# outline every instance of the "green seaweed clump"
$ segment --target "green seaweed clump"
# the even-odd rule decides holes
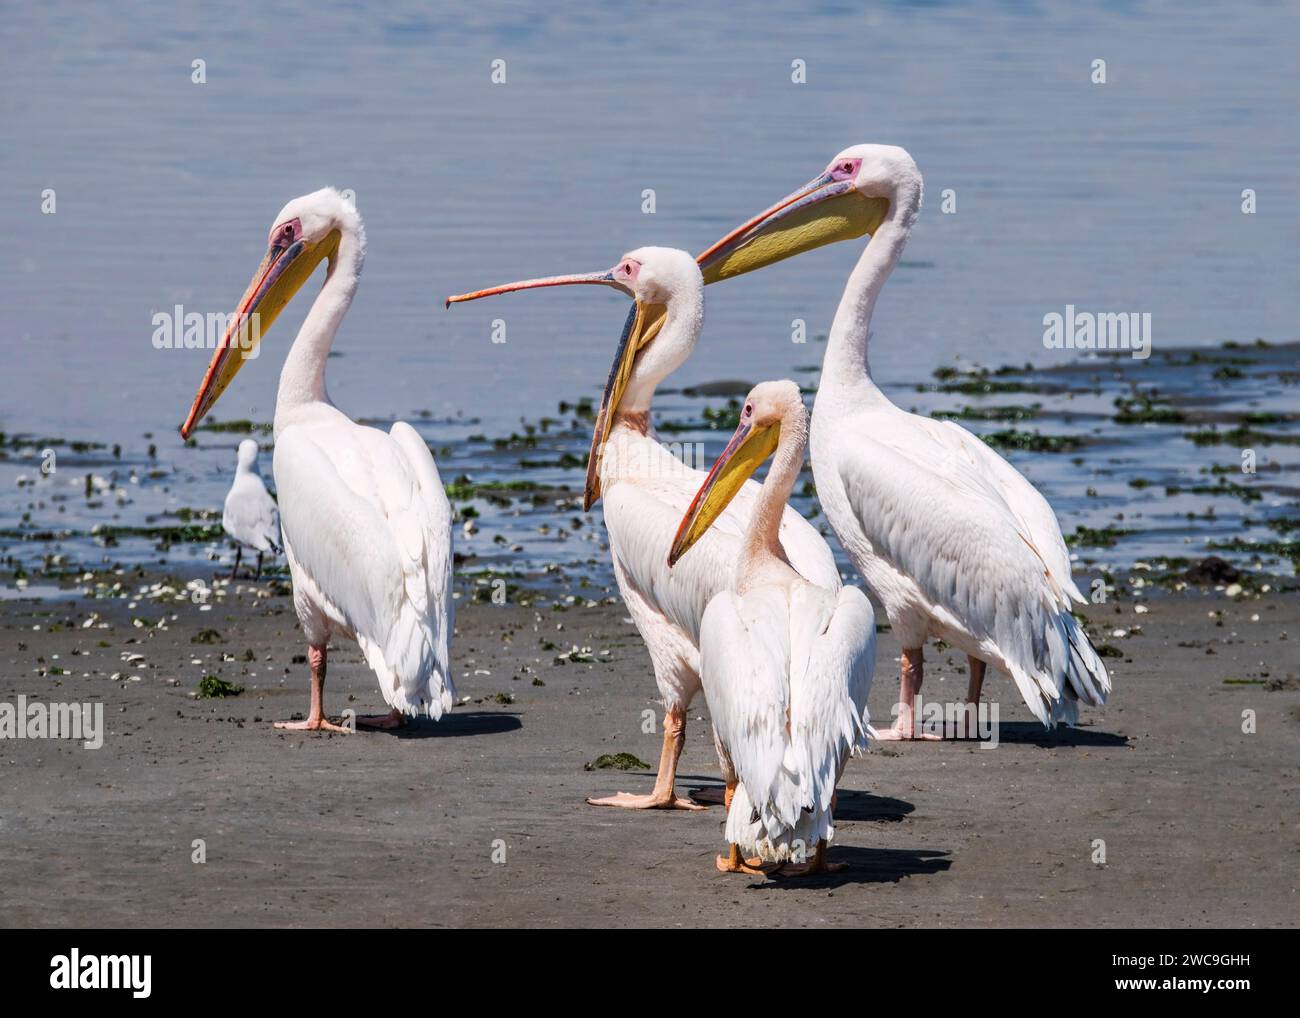
[[[1237,537],[1224,541],[1209,541],[1206,547],[1215,550],[1225,550],[1253,555],[1260,558],[1269,557],[1289,558],[1295,568],[1300,572],[1300,541],[1269,541],[1247,540]]]
[[[1118,397],[1113,401],[1117,411],[1114,417],[1115,424],[1177,424],[1185,422],[1185,415],[1156,394],[1143,393],[1133,397]]]
[[[1028,432],[1015,429],[1004,429],[980,436],[991,447],[1001,449],[1012,449],[1029,452],[1056,453],[1074,450],[1083,445],[1082,439],[1071,436],[1062,436],[1044,435],[1038,432]]]
[[[1035,403],[1029,406],[1019,405],[1011,405],[980,407],[965,406],[956,411],[939,410],[932,413],[932,417],[940,419],[1016,422],[1037,417],[1041,411],[1041,404]]]
[[[1073,534],[1064,535],[1067,545],[1074,546],[1113,547],[1119,537],[1131,534],[1131,530],[1110,526],[1099,528],[1090,528],[1079,524]]]
[[[1277,432],[1262,431],[1246,425],[1220,431],[1212,428],[1183,433],[1184,437],[1198,446],[1222,444],[1244,448],[1259,445],[1300,445],[1300,436]]]
[[[1249,502],[1262,500],[1262,495],[1259,491],[1243,485],[1228,481],[1226,477],[1220,477],[1218,485],[1201,484],[1188,486],[1172,485],[1167,485],[1165,489],[1166,495],[1173,496],[1183,493],[1200,495],[1234,497]]]
[[[634,755],[626,752],[622,752],[614,754],[603,754],[594,761],[583,766],[585,770],[614,769],[625,771],[636,770],[648,770],[651,766]]]
[[[201,699],[206,698],[223,698],[237,696],[244,692],[244,687],[230,682],[215,675],[208,674],[200,680],[197,697]]]
[[[258,423],[245,419],[224,421],[210,420],[198,426],[199,430],[216,433],[251,434],[257,432],[269,435],[273,429],[272,425],[268,423]]]

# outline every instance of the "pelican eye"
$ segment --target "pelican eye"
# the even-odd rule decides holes
[[[852,160],[846,160],[836,164],[830,169],[831,176],[841,179],[852,177],[855,173],[858,165],[856,161]]]

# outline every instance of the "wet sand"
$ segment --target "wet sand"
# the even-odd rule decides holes
[[[642,731],[643,712],[656,706],[650,663],[621,606],[461,604],[454,655],[463,703],[441,723],[420,722],[397,734],[322,735],[275,732],[269,723],[307,708],[307,673],[288,597],[257,596],[246,583],[206,613],[190,602],[0,602],[0,700],[103,702],[108,732],[101,750],[66,741],[0,740],[0,922],[8,926],[416,926],[1295,926],[1300,912],[1296,873],[1300,731],[1300,594],[1240,598],[1195,591],[1157,597],[1140,616],[1130,603],[1092,608],[1093,632],[1126,655],[1110,659],[1116,688],[1107,710],[1086,712],[1081,728],[1048,734],[1032,721],[1007,678],[991,674],[985,692],[1001,706],[1000,746],[957,742],[880,746],[850,765],[842,782],[832,859],[849,864],[846,873],[814,880],[763,880],[715,873],[723,811],[634,813],[584,806],[584,796],[649,789],[653,773],[583,769],[600,754],[626,752],[656,762],[660,737]],[[332,653],[325,702],[330,713],[380,711],[384,704],[355,647],[344,643]],[[692,711],[679,786],[718,801],[719,773],[702,696]],[[924,693],[955,701],[965,691],[964,660],[930,648]],[[886,719],[897,687],[897,645],[883,632],[871,705],[874,719]],[[199,700],[191,696],[206,673],[246,686],[238,697]],[[594,660],[556,662],[573,645],[590,648]],[[1242,732],[1242,711],[1256,711],[1257,733]],[[222,643],[191,642],[203,629],[217,629]],[[193,863],[195,838],[205,842],[206,862]],[[1105,865],[1094,863],[1097,838],[1105,842]]]

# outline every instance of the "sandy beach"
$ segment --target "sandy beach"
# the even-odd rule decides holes
[[[99,750],[68,740],[0,739],[0,863],[8,876],[0,901],[4,925],[205,926],[1054,926],[1294,926],[1299,909],[1295,875],[1300,757],[1300,594],[1239,595],[1194,590],[1158,595],[1140,615],[1130,601],[1091,608],[1090,632],[1113,651],[1113,702],[1074,729],[1047,733],[1031,719],[1007,678],[992,675],[985,689],[1000,711],[999,743],[875,744],[843,777],[832,860],[848,863],[848,872],[816,880],[760,879],[715,873],[712,856],[722,848],[719,772],[702,697],[692,710],[680,785],[713,805],[707,812],[633,813],[586,806],[587,795],[649,790],[652,770],[584,769],[603,754],[627,753],[654,763],[660,736],[641,727],[656,698],[649,660],[620,603],[460,603],[454,656],[461,704],[439,724],[422,721],[397,734],[320,735],[276,732],[270,723],[307,709],[307,675],[290,600],[277,585],[239,583],[207,611],[186,598],[0,602],[0,701],[103,703],[106,732]],[[330,713],[378,711],[383,703],[354,645],[342,644],[332,653],[325,702]],[[924,694],[957,700],[965,688],[964,659],[931,648]],[[880,635],[872,715],[886,719],[897,687],[897,647],[887,630]],[[245,687],[237,696],[202,700],[194,695],[205,674]],[[1242,732],[1244,711],[1254,711],[1254,733]],[[132,576],[126,586],[147,586],[160,578]]]

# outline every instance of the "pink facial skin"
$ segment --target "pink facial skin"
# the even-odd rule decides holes
[[[837,161],[828,168],[828,174],[835,180],[843,180],[855,178],[861,165],[861,159],[843,159]]]
[[[614,276],[616,280],[630,284],[634,283],[638,277],[641,267],[641,263],[634,259],[629,258],[622,261],[614,270]]]
[[[278,246],[286,248],[290,246],[302,237],[303,231],[300,220],[296,218],[276,226],[272,230],[269,237],[269,246]]]

